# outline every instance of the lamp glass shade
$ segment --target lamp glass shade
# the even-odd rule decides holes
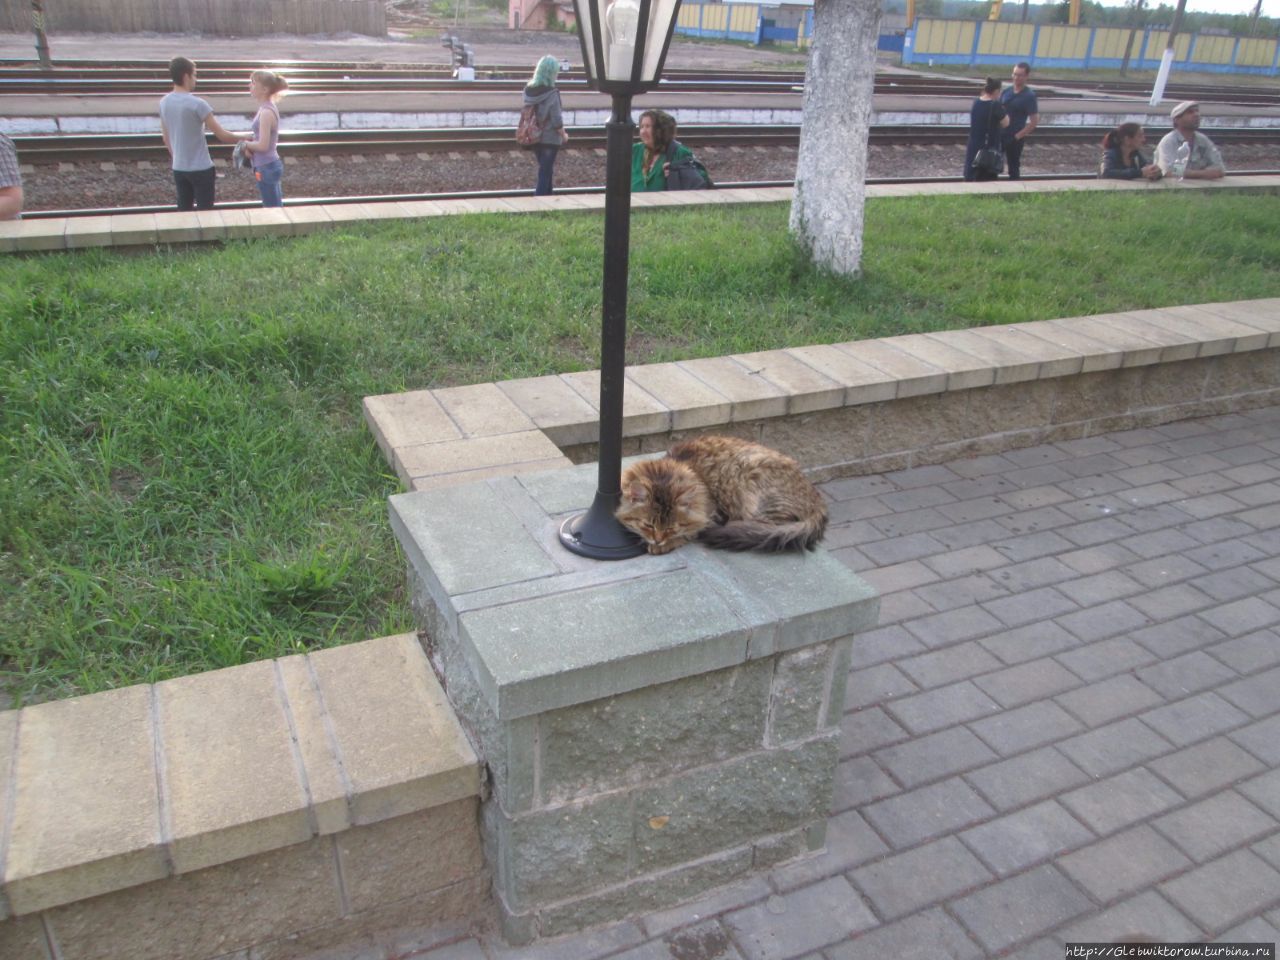
[[[585,68],[596,88],[619,92],[623,86],[636,91],[657,84],[681,0],[574,0]]]

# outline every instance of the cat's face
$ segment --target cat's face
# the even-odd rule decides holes
[[[664,554],[691,540],[711,522],[711,502],[706,488],[689,467],[667,459],[655,461],[643,461],[628,468],[622,479],[622,501],[616,513],[617,519],[644,540],[650,554]]]

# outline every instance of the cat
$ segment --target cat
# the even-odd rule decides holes
[[[621,479],[622,501],[615,514],[619,522],[645,540],[650,554],[665,554],[694,539],[716,549],[765,551],[813,550],[824,535],[828,519],[826,503],[792,458],[761,445],[733,437],[701,436],[674,444],[662,459],[638,461],[626,468]]]

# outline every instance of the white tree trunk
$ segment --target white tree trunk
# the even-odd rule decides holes
[[[815,0],[813,37],[803,103],[802,126],[790,223],[792,234],[817,265],[843,275],[856,276],[860,271],[868,141],[882,0]]]

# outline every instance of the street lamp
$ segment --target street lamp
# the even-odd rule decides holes
[[[645,553],[645,543],[617,522],[614,513],[620,502],[621,449],[625,360],[631,166],[631,99],[658,84],[681,0],[573,0],[589,85],[612,96],[612,117],[606,126],[607,138],[601,352],[600,425],[597,491],[589,511],[565,521],[560,530],[561,543],[573,553],[599,560],[625,559]]]

